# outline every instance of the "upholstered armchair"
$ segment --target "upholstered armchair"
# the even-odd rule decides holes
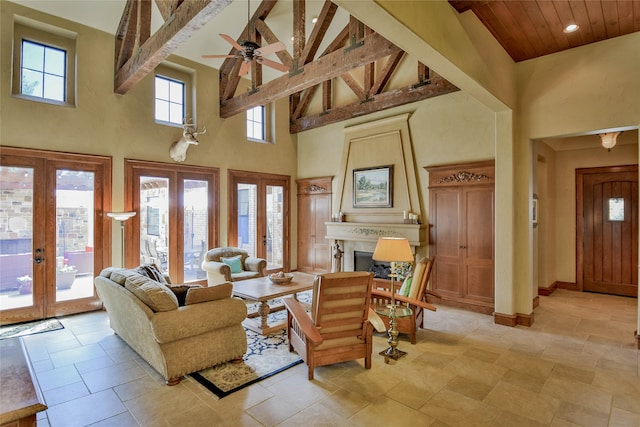
[[[418,328],[424,328],[424,309],[436,311],[436,307],[427,302],[427,294],[438,296],[436,292],[428,289],[428,284],[434,260],[427,258],[422,258],[416,265],[409,290],[407,296],[398,293],[401,284],[396,283],[396,291],[395,298],[396,304],[400,304],[405,305],[412,309],[412,314],[410,317],[396,318],[399,333],[409,334],[411,344],[416,344],[416,333]],[[375,280],[372,291],[372,306],[391,303],[391,296],[390,281]],[[388,330],[390,318],[389,317],[380,315]]]
[[[264,272],[267,263],[265,259],[250,256],[246,250],[234,247],[221,247],[209,250],[206,254],[202,263],[202,268],[207,274],[208,286],[214,286],[226,282],[230,282],[260,277],[264,276]]]
[[[314,367],[328,365],[363,358],[366,370],[371,368],[373,324],[368,320],[373,273],[363,272],[342,272],[318,275],[314,281],[311,312],[307,313],[303,304],[293,298],[284,298],[283,301],[288,312],[287,330],[290,351],[296,351],[308,366],[308,380],[314,379]]]

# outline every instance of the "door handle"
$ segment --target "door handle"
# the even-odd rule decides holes
[[[262,243],[264,247],[265,245],[266,247],[267,243],[266,235],[264,235],[262,236],[263,240]]]
[[[43,253],[43,250],[39,248],[35,250],[35,253],[36,255],[33,260],[36,264],[40,264],[44,261],[44,257],[40,255]]]
[[[461,245],[458,247],[461,249],[467,249],[467,246]]]

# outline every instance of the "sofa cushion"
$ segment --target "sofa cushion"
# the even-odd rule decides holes
[[[168,311],[174,310],[178,308],[178,301],[176,295],[165,285],[138,274],[127,277],[125,284],[125,288],[131,292],[155,312]]]
[[[242,266],[241,254],[236,256],[227,258],[223,257],[221,258],[222,262],[228,265],[229,265],[232,274],[236,273],[240,273],[243,271]]]
[[[155,264],[142,264],[133,270],[140,274],[149,278],[155,281],[163,284],[167,284],[167,282],[164,275],[158,268]]]
[[[208,287],[192,288],[187,291],[185,305],[188,305],[217,300],[231,297],[233,286],[231,283],[224,283],[219,285]]]
[[[184,306],[186,298],[187,292],[192,288],[202,288],[202,286],[200,285],[177,284],[173,285],[168,283],[168,288],[176,295],[178,302],[179,306]]]
[[[132,270],[124,269],[115,269],[111,271],[110,279],[115,282],[122,286],[125,286],[126,279],[131,276],[140,276],[140,274]]]

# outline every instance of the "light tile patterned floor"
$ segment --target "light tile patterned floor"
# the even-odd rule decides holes
[[[533,327],[511,327],[494,325],[492,317],[442,306],[427,315],[428,329],[419,332],[417,345],[410,345],[403,335],[400,346],[410,354],[393,365],[385,365],[382,357],[375,355],[372,370],[364,370],[362,361],[317,368],[314,382],[307,381],[306,366],[300,365],[220,400],[188,377],[177,386],[167,387],[159,376],[110,330],[106,312],[96,312],[62,318],[65,330],[24,337],[49,409],[39,415],[38,425],[63,426],[301,426],[579,426],[640,426],[640,401],[639,352],[634,343],[637,309],[637,299],[558,290],[550,297],[540,297]],[[377,336],[374,349],[376,353],[386,348],[386,336]]]

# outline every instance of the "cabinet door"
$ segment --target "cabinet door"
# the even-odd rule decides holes
[[[444,297],[459,298],[463,296],[463,280],[461,273],[462,249],[460,243],[462,236],[462,231],[460,226],[462,215],[462,200],[459,189],[445,189],[431,190],[431,221],[434,226],[431,238],[432,247],[431,251],[436,257],[432,273],[432,285],[436,291]]]
[[[331,194],[320,194],[318,195],[298,195],[298,270],[303,272],[318,273],[330,272],[331,268],[331,243],[324,238],[326,234],[325,223],[330,220],[331,214]]]
[[[494,304],[494,193],[492,188],[482,188],[474,187],[463,190],[464,198],[464,215],[462,224],[464,228],[463,255],[462,265],[465,282],[464,297],[468,299],[489,304]]]

